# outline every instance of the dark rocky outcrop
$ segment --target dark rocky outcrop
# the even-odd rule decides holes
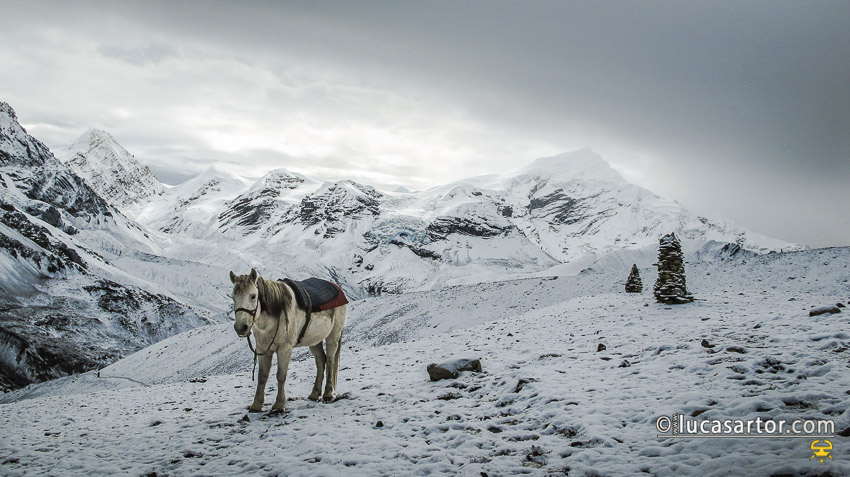
[[[266,175],[250,190],[230,201],[226,205],[227,209],[219,215],[219,228],[226,228],[234,226],[243,227],[246,235],[265,224],[281,206],[278,202],[278,199],[284,191],[294,189],[305,182],[305,178],[290,173],[284,170],[276,170]]]
[[[351,181],[342,181],[327,185],[316,193],[303,198],[293,219],[307,226],[324,225],[324,238],[331,238],[346,230],[345,218],[356,219],[368,216],[380,216],[380,201],[382,194],[372,187],[364,185]],[[317,232],[322,232],[318,228]]]
[[[439,217],[429,224],[426,230],[429,240],[434,241],[444,240],[447,236],[455,233],[463,235],[473,236],[487,238],[498,236],[503,234],[510,228],[486,222],[483,218],[478,217],[443,217]]]

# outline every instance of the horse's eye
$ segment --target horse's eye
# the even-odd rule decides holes
[[[252,300],[256,298],[256,295],[255,294],[251,294],[250,296],[250,300],[251,298]]]

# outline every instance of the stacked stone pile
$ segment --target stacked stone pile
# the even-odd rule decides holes
[[[626,292],[631,293],[642,293],[642,281],[636,264],[633,264],[630,274],[627,279],[625,286]]]
[[[691,302],[695,298],[687,291],[684,267],[684,259],[680,242],[672,232],[659,240],[658,264],[658,277],[654,287],[654,294],[658,302],[669,304],[675,304]]]

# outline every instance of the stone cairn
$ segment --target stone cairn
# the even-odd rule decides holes
[[[636,264],[633,264],[631,271],[627,279],[625,286],[625,291],[629,293],[642,293],[642,283],[638,268],[637,268]]]
[[[659,241],[658,263],[654,265],[658,268],[658,277],[654,287],[654,295],[657,301],[668,304],[677,304],[691,302],[695,298],[687,291],[684,269],[684,260],[680,243],[675,234],[671,233],[662,237]]]

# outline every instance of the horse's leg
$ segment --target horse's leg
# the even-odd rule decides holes
[[[317,368],[317,374],[313,389],[311,393],[308,397],[309,400],[317,401],[322,391],[322,384],[325,370],[326,356],[321,342],[317,345],[311,346],[310,350],[313,355],[314,356]]]
[[[284,388],[290,361],[293,349],[291,345],[282,345],[277,352],[278,363],[277,374],[278,388],[276,398],[272,408],[273,411],[284,411],[286,406],[286,400]]]
[[[265,390],[272,362],[272,357],[271,353],[266,353],[268,354],[258,356],[259,368],[257,388],[253,403],[249,408],[249,411],[254,412],[261,412],[264,401]]]
[[[332,336],[330,336],[325,341],[326,346],[327,364],[327,377],[323,399],[326,402],[330,402],[333,400],[338,368],[339,352],[341,345],[341,336],[334,340]]]

